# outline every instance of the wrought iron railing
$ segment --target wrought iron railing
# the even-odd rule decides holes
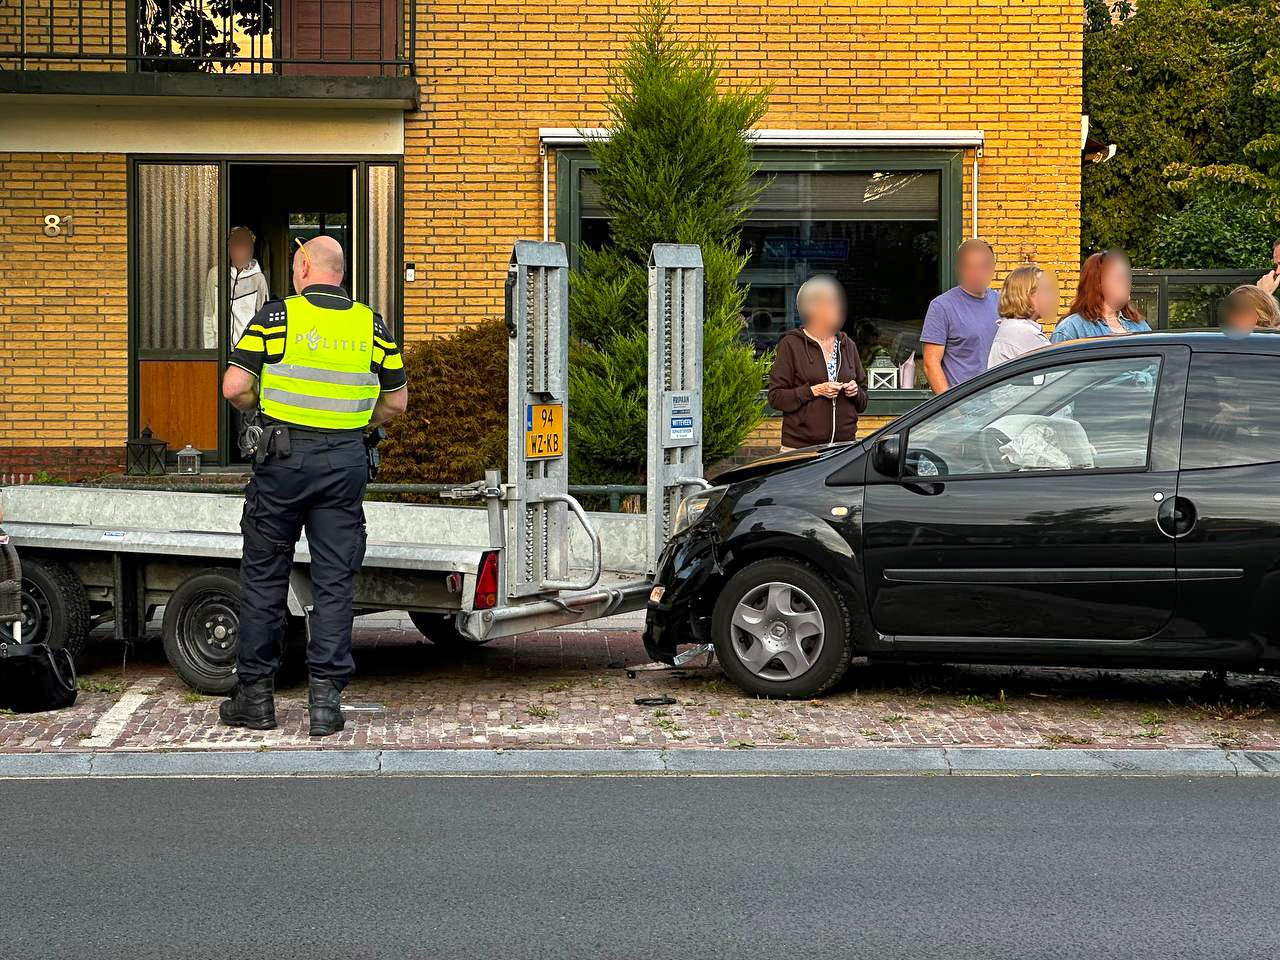
[[[0,5],[0,69],[54,69],[231,74],[281,74],[327,76],[411,76],[416,27],[416,4],[409,0],[10,0]]]

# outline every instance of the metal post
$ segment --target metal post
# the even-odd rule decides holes
[[[647,504],[648,515],[647,560],[650,573],[654,571],[659,553],[670,536],[675,514],[687,486],[702,482],[702,375],[704,270],[698,245],[654,244],[649,264],[648,345],[648,425]]]
[[[567,503],[559,499],[568,495],[568,474],[565,441],[567,427],[568,259],[563,243],[520,241],[515,246],[509,266],[506,289],[506,307],[509,338],[508,475],[511,485],[507,506],[506,568],[508,597],[516,598],[553,592],[568,580],[568,540]]]

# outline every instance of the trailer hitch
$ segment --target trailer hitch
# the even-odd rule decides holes
[[[510,499],[511,484],[495,483],[484,480],[479,480],[470,484],[456,487],[443,491],[439,494],[443,499],[455,500],[478,499],[494,499],[503,500]]]

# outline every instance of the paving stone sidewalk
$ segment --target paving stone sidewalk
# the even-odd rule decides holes
[[[1214,746],[1253,750],[1280,749],[1280,680],[1232,676],[1222,688],[1192,673],[855,664],[845,684],[819,701],[778,701],[747,698],[715,668],[627,676],[625,668],[647,660],[634,630],[564,630],[536,633],[459,652],[428,645],[403,621],[360,621],[357,633],[357,677],[344,696],[349,709],[345,731],[319,742],[307,737],[306,688],[298,679],[277,693],[278,729],[265,732],[234,731],[217,724],[217,698],[194,694],[173,674],[156,645],[131,651],[122,671],[120,646],[98,643],[82,676],[79,702],[66,711],[24,715],[0,714],[0,752],[214,749],[723,747],[731,750],[772,747],[963,746],[1066,748]],[[670,697],[675,703],[659,706],[636,705],[644,697]]]

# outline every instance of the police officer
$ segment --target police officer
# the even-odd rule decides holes
[[[275,728],[274,679],[285,637],[289,578],[296,541],[305,526],[309,545],[312,594],[308,644],[310,736],[326,736],[344,728],[340,696],[354,669],[351,653],[353,585],[364,556],[365,528],[362,498],[368,477],[364,431],[403,412],[407,404],[406,376],[399,350],[378,313],[348,297],[341,286],[346,268],[340,244],[322,235],[298,246],[291,265],[295,296],[266,303],[249,324],[231,356],[223,382],[224,398],[246,414],[261,409],[262,427],[242,517],[241,608],[236,691],[219,706],[224,724],[262,730]]]

